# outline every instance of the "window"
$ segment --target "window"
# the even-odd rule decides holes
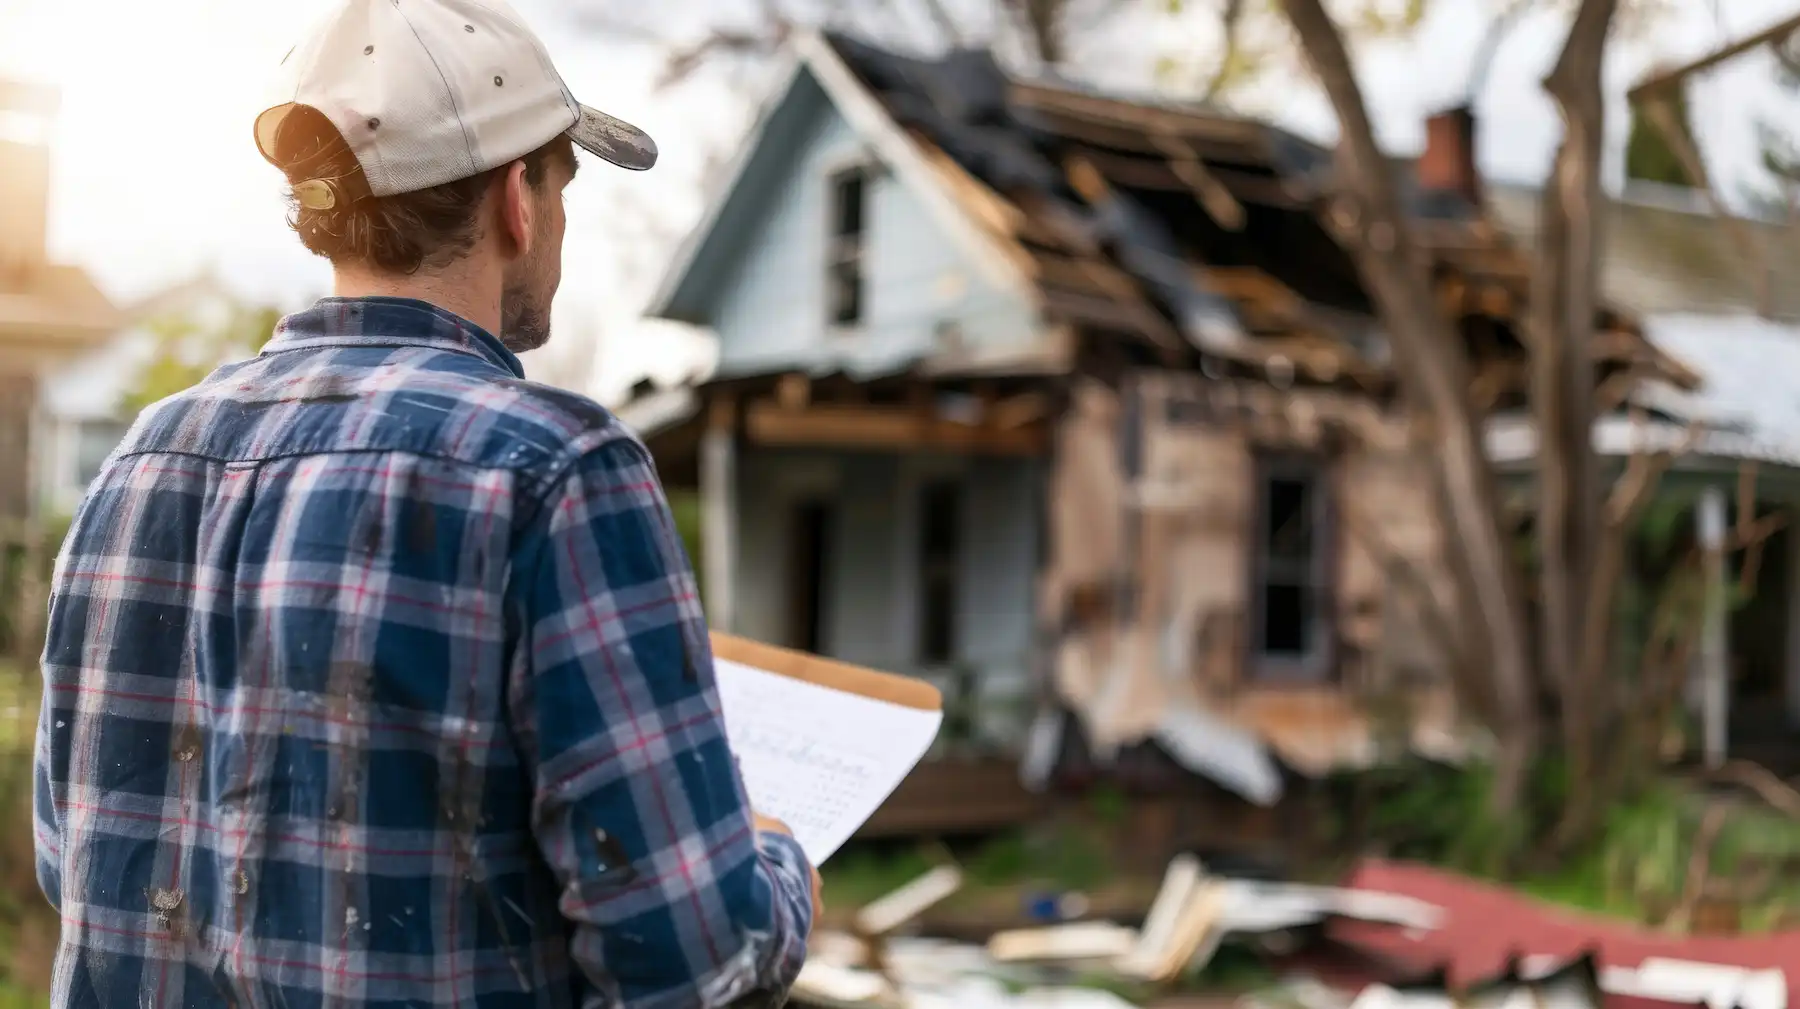
[[[77,435],[76,458],[76,481],[84,489],[96,479],[105,460],[126,433],[126,426],[112,421],[85,421],[80,423]]]
[[[1267,464],[1260,479],[1253,649],[1258,676],[1274,678],[1318,679],[1326,675],[1328,587],[1326,583],[1328,553],[1323,538],[1326,528],[1325,486],[1317,470],[1300,462]]]
[[[827,644],[825,631],[827,570],[835,516],[831,503],[819,499],[796,503],[790,515],[789,625],[787,638],[790,647],[816,654],[823,653]]]
[[[845,327],[855,326],[863,320],[865,298],[863,262],[868,171],[859,167],[839,172],[832,176],[829,188],[831,223],[829,234],[827,292],[829,319],[834,326]]]
[[[961,540],[961,493],[957,483],[943,481],[926,485],[920,496],[919,535],[920,557],[919,580],[919,654],[921,665],[947,665],[955,659],[957,651],[958,582]]]

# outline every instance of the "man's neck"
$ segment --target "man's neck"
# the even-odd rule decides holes
[[[498,278],[483,277],[479,271],[451,269],[440,273],[405,276],[383,274],[352,266],[340,266],[334,269],[334,294],[339,297],[385,297],[413,299],[426,302],[476,324],[495,336],[500,334],[502,321],[501,298],[502,286]]]

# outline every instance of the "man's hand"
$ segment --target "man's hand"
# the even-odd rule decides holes
[[[783,822],[778,819],[753,811],[753,821],[755,829],[760,833],[769,833],[778,834],[792,838],[792,830]],[[813,921],[816,928],[821,918],[823,910],[822,895],[823,883],[818,870],[809,863],[808,867],[811,874],[813,910]]]

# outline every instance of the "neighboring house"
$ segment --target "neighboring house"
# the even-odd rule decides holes
[[[792,73],[763,114],[724,188],[674,264],[650,314],[712,329],[720,348],[709,379],[647,395],[620,408],[651,446],[667,484],[701,490],[706,608],[718,628],[937,680],[952,710],[941,753],[975,750],[1024,761],[1028,780],[1079,783],[1099,771],[1127,787],[1162,788],[1205,777],[1261,804],[1276,800],[1286,771],[1315,775],[1402,748],[1447,757],[1466,749],[1424,598],[1446,589],[1428,482],[1396,398],[1394,371],[1355,266],[1335,237],[1329,151],[1268,125],[1197,106],[1151,104],[1005,76],[985,52],[919,61],[832,34],[801,39]],[[1398,170],[1441,295],[1476,356],[1475,395],[1502,412],[1523,402],[1525,370],[1519,331],[1530,260],[1488,213],[1464,112],[1435,116],[1425,157]],[[1696,376],[1646,340],[1630,306],[1610,304],[1598,320],[1602,380],[1693,389]],[[979,789],[962,770],[915,790],[915,807]],[[987,800],[992,820],[1015,807]]]
[[[226,325],[238,304],[216,275],[210,272],[166,289],[123,310],[122,323],[104,342],[58,366],[45,376],[40,422],[44,435],[44,450],[40,456],[39,484],[43,509],[54,514],[70,514],[133,419],[123,405],[163,344],[152,328],[159,323],[178,319],[206,331]]]
[[[121,315],[81,268],[49,263],[46,246],[49,182],[48,124],[57,105],[57,96],[50,90],[0,79],[0,543],[17,543],[20,528],[29,529],[42,517],[39,508],[47,479],[42,460],[59,437],[44,408],[51,377],[73,360],[101,345],[119,327]]]
[[[1746,755],[1789,773],[1800,767],[1800,586],[1800,530],[1785,525],[1786,517],[1800,517],[1800,396],[1794,389],[1800,370],[1800,228],[1770,220],[1721,220],[1704,194],[1684,188],[1633,181],[1606,206],[1602,293],[1611,303],[1639,316],[1651,341],[1695,371],[1699,387],[1688,392],[1650,383],[1632,397],[1650,413],[1648,423],[1609,416],[1596,425],[1596,446],[1607,457],[1621,458],[1646,448],[1691,445],[1663,480],[1657,508],[1686,517],[1660,549],[1641,544],[1630,560],[1637,583],[1651,586],[1667,575],[1672,556],[1694,549],[1701,525],[1728,525],[1747,515],[1776,529],[1761,547],[1749,593],[1712,634],[1723,660],[1709,670],[1700,654],[1688,698],[1700,720],[1709,760]],[[1537,192],[1525,186],[1489,186],[1488,199],[1494,218],[1528,245],[1537,227]],[[1535,436],[1523,417],[1502,414],[1495,419],[1489,448],[1503,465],[1529,461]],[[1650,634],[1646,613],[1621,630],[1633,650]],[[1726,679],[1726,689],[1714,693],[1703,686],[1710,673]]]

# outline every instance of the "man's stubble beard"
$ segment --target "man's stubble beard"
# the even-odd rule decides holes
[[[541,348],[548,342],[550,335],[550,319],[547,305],[540,305],[531,292],[529,278],[522,278],[504,288],[502,299],[502,323],[499,338],[504,347],[515,353],[523,353]]]

